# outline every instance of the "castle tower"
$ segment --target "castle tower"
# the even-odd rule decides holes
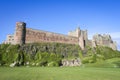
[[[78,38],[78,43],[82,50],[84,50],[84,49],[88,42],[88,37],[87,30],[83,31],[82,29],[81,31],[79,26],[75,31],[71,31],[67,34],[70,36],[73,36]]]
[[[79,37],[80,35],[80,33],[81,31],[79,26],[76,30],[76,36]]]
[[[78,38],[79,42],[79,46],[80,46],[82,50],[84,50],[87,44],[88,39],[87,30],[83,31],[84,30],[80,30]]]
[[[16,24],[16,28],[15,32],[14,37],[15,44],[21,44],[19,45],[25,44],[25,40],[26,32],[26,23],[22,22],[17,22]]]

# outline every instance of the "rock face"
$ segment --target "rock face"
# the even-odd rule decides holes
[[[13,62],[15,63],[11,63],[10,66],[11,67],[15,67],[17,63],[18,62]]]
[[[79,58],[75,58],[77,59],[66,60],[62,60],[62,65],[65,66],[80,66],[81,64],[81,62]]]

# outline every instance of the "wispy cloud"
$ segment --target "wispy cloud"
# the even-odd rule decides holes
[[[114,33],[109,33],[113,39],[120,39],[120,32],[112,32]]]
[[[116,41],[119,46],[120,44],[120,32],[112,32],[114,33],[109,33],[114,41]]]
[[[120,49],[120,32],[113,32],[108,34],[112,35],[111,36],[114,42],[115,40],[117,43],[117,47],[119,51]]]

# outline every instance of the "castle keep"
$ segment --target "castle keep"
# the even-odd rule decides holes
[[[88,37],[87,30],[83,31],[84,30],[80,30],[80,28],[78,28],[74,31],[72,31],[68,32],[68,35],[65,35],[56,33],[50,32],[39,30],[37,30],[29,28],[26,27],[26,23],[22,22],[17,22],[16,25],[15,33],[12,35],[7,35],[7,37],[6,41],[3,43],[8,44],[20,44],[20,45],[28,43],[34,43],[49,42],[63,43],[70,44],[79,44],[80,47],[83,51],[85,47],[85,46],[89,45],[88,46],[96,47],[98,45],[110,47],[115,50],[117,49],[116,44],[111,38],[110,35],[99,35],[101,34],[94,35],[92,40],[88,40]]]

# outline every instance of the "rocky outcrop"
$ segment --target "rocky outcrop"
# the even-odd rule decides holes
[[[10,67],[15,67],[17,64],[16,60],[15,62],[10,64]]]
[[[109,34],[102,34],[104,35],[99,34],[95,34],[93,37],[92,43],[94,47],[98,45],[102,46],[106,46],[112,48],[113,50],[117,50],[117,46],[116,42],[114,42]]]
[[[65,66],[80,66],[81,64],[81,60],[78,58],[74,59],[67,60],[67,59],[62,60],[62,65]]]

